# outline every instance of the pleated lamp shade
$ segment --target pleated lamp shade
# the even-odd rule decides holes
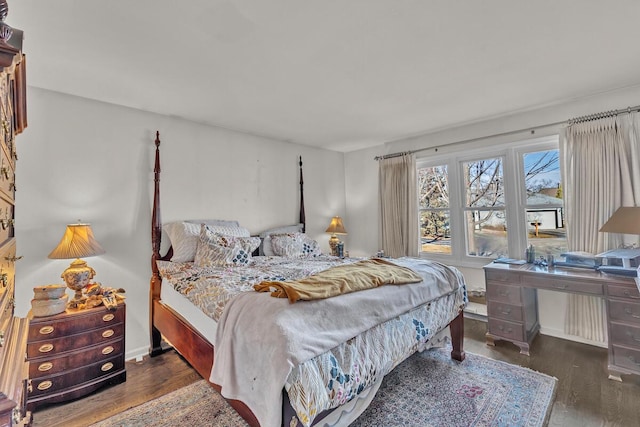
[[[69,259],[94,256],[104,254],[105,250],[99,244],[94,237],[90,224],[69,224],[62,238],[57,246],[47,257],[51,259]]]
[[[640,235],[640,207],[619,207],[609,219],[600,229],[599,231],[604,232]]]

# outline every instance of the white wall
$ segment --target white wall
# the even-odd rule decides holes
[[[523,112],[402,140],[391,142],[377,148],[350,152],[345,155],[345,183],[347,207],[345,222],[349,227],[350,253],[354,255],[368,255],[376,252],[378,244],[378,234],[377,163],[374,156],[404,151],[430,148],[417,154],[419,157],[479,147],[488,146],[492,144],[520,140],[559,133],[564,125],[541,128],[536,127],[552,123],[565,121],[571,118],[610,110],[621,109],[640,104],[640,86],[617,91],[530,111]],[[539,291],[538,296],[540,311],[541,332],[565,338],[575,339],[564,334],[564,315],[566,304],[566,297],[563,293]],[[484,276],[481,269],[467,266],[459,266],[470,286],[484,286]],[[516,135],[489,138],[485,140],[462,144],[446,145],[462,141],[521,129],[528,129]]]
[[[299,199],[298,182],[298,155],[303,157],[304,169],[307,233],[321,243],[323,251],[329,251],[328,236],[324,231],[334,215],[345,216],[344,177],[343,154],[249,135],[169,117],[29,87],[28,92],[28,128],[18,138],[16,233],[18,252],[24,258],[17,263],[16,292],[16,315],[25,316],[29,310],[34,286],[62,282],[59,276],[71,261],[47,259],[47,255],[58,243],[67,224],[80,219],[91,223],[96,238],[106,250],[106,254],[86,259],[97,272],[95,279],[105,286],[125,287],[127,300],[126,357],[131,358],[148,352],[148,300],[151,250],[150,235],[155,130],[159,130],[161,139],[161,192],[162,220],[167,221],[184,218],[236,219],[255,234],[269,227],[296,223]]]

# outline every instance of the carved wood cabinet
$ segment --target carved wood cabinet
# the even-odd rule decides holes
[[[26,410],[26,392],[28,373],[28,364],[26,360],[26,345],[28,329],[28,319],[14,317],[15,278],[16,244],[14,232],[15,190],[15,172],[17,156],[15,142],[16,135],[22,132],[26,126],[26,99],[25,60],[22,51],[22,31],[10,28],[4,21],[7,13],[6,1],[0,1],[0,426],[23,426],[31,424],[31,415]]]

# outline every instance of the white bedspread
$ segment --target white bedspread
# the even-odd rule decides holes
[[[411,268],[423,277],[423,282],[399,286],[386,286],[321,300],[299,302],[291,305],[287,299],[274,298],[264,293],[246,292],[236,296],[227,304],[220,318],[216,336],[215,361],[210,380],[221,386],[223,397],[240,400],[247,404],[263,427],[281,426],[282,391],[287,378],[293,367],[329,350],[378,324],[386,321],[439,297],[456,291],[465,282],[458,270],[438,263],[412,258],[391,260],[399,265]]]

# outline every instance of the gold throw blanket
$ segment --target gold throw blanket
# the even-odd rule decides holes
[[[398,285],[419,282],[424,279],[411,269],[397,265],[382,259],[374,258],[350,264],[333,267],[303,279],[294,281],[265,281],[253,286],[257,292],[271,292],[272,297],[288,298],[291,303],[301,300],[309,300],[322,299],[357,291],[378,287],[387,284],[394,284]]]

